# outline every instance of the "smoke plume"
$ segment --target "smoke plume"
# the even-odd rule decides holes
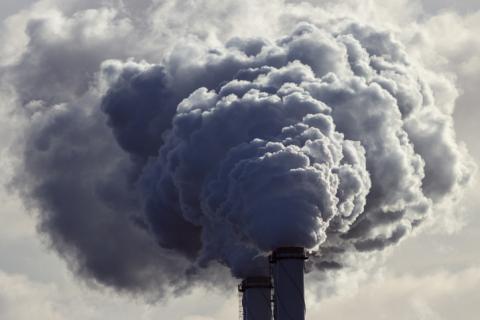
[[[430,72],[411,59],[391,32],[350,19],[324,13],[315,20],[305,14],[288,20],[289,29],[274,37],[266,31],[253,38],[233,34],[216,46],[198,44],[198,30],[187,30],[192,43],[175,43],[170,34],[165,36],[169,43],[156,55],[151,52],[136,55],[135,49],[125,48],[121,41],[132,44],[139,33],[133,21],[109,9],[89,10],[53,20],[38,19],[28,24],[27,33],[31,39],[23,56],[7,67],[5,76],[16,89],[18,99],[29,119],[22,150],[22,163],[16,182],[26,201],[39,208],[39,229],[49,236],[51,246],[58,251],[78,274],[117,289],[131,292],[180,290],[200,282],[219,285],[227,281],[226,269],[236,278],[266,273],[268,252],[280,246],[301,246],[313,251],[313,272],[330,272],[344,268],[363,268],[352,257],[379,253],[397,243],[427,221],[438,219],[442,204],[455,201],[472,174],[467,152],[455,140],[451,108],[440,107]],[[79,43],[80,50],[71,50],[66,44]],[[94,21],[102,27],[95,29],[91,25]],[[137,42],[145,45],[145,37]]]

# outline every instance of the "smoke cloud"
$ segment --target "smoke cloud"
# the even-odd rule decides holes
[[[4,67],[4,80],[14,89],[19,105],[28,119],[22,149],[22,162],[15,181],[26,202],[39,209],[39,229],[50,238],[50,245],[65,258],[79,275],[126,292],[154,292],[160,296],[171,290],[181,290],[199,283],[220,286],[228,281],[228,270],[235,278],[267,273],[267,253],[280,246],[303,246],[313,251],[312,273],[337,272],[343,268],[362,268],[356,257],[376,255],[399,242],[420,226],[439,217],[443,204],[456,201],[469,180],[473,169],[466,150],[455,140],[452,116],[454,98],[447,107],[438,99],[438,81],[433,83],[432,73],[411,58],[392,32],[317,8],[315,18],[305,12],[283,20],[288,28],[275,36],[260,29],[257,37],[247,37],[226,26],[218,41],[211,41],[208,27],[187,29],[178,43],[168,34],[156,53],[146,43],[154,38],[152,30],[118,11],[103,8],[79,11],[68,18],[61,15],[29,21],[26,31],[30,41],[16,61]],[[153,16],[180,8],[160,4]],[[293,8],[310,8],[310,4],[288,4]],[[240,7],[231,2],[219,11]],[[138,47],[145,44],[147,49],[141,53]]]

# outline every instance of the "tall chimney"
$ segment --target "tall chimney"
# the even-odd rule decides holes
[[[272,320],[272,315],[271,290],[272,286],[270,277],[249,277],[242,281],[239,286],[239,290],[242,294],[243,320]]]
[[[270,261],[272,265],[272,272],[274,291],[274,308],[275,320],[304,320],[306,311],[304,292],[304,265],[307,258],[304,248],[298,247],[283,247],[275,250],[270,257]]]

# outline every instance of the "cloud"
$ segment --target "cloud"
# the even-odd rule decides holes
[[[26,25],[25,32],[28,39],[28,45],[18,62],[6,70],[9,76],[7,80],[15,86],[18,95],[24,104],[33,100],[39,100],[49,103],[59,103],[81,95],[87,91],[89,84],[93,79],[93,74],[103,60],[112,56],[122,56],[119,39],[130,32],[131,26],[128,19],[118,18],[115,9],[100,8],[79,12],[70,17],[64,16],[61,12],[53,10],[44,16],[31,18]]]
[[[223,293],[201,289],[197,289],[182,297],[182,300],[171,301],[167,304],[161,304],[155,305],[133,300],[128,297],[121,297],[111,292],[105,291],[94,291],[86,287],[80,286],[71,277],[64,277],[63,270],[54,283],[49,283],[33,280],[27,276],[14,273],[8,273],[0,270],[0,316],[2,320],[46,319],[51,320],[78,320],[82,319],[93,320],[109,318],[124,320],[135,318],[145,320],[158,319],[159,315],[173,319],[213,319],[217,320],[228,319],[236,312],[237,308],[234,297]],[[202,306],[196,305],[197,301],[206,295],[210,297]]]
[[[353,319],[423,319],[427,320],[450,319],[457,317],[464,319],[477,319],[475,302],[478,298],[478,293],[476,289],[480,283],[480,270],[473,265],[471,268],[464,269],[453,272],[440,271],[423,275],[415,275],[409,274],[397,275],[389,273],[383,274],[375,280],[368,283],[363,283],[359,289],[349,293],[324,299],[319,303],[313,301],[307,302],[308,308],[307,318],[314,318],[318,316],[330,318]]]
[[[53,287],[46,285],[41,285],[33,286],[24,276],[12,276],[0,271],[0,315],[2,319],[9,320],[20,320],[33,318],[59,320],[65,319],[58,310],[58,305],[52,301],[51,296],[54,292]],[[17,301],[22,301],[21,305]]]
[[[387,272],[367,283],[363,282],[361,288],[342,295],[334,295],[319,302],[313,299],[315,295],[310,292],[307,296],[307,319],[314,319],[320,317],[351,319],[389,318],[394,320],[411,319],[434,320],[441,319],[449,319],[459,316],[467,320],[476,319],[476,302],[478,298],[478,287],[480,280],[480,270],[473,266],[471,268],[458,270],[453,272],[437,271],[428,275],[394,274]],[[214,293],[198,290],[178,300],[173,301],[166,305],[148,305],[104,293],[96,293],[85,288],[76,288],[71,280],[65,285],[39,283],[22,276],[0,272],[0,315],[7,320],[19,320],[32,318],[61,320],[68,319],[103,319],[107,316],[125,320],[134,317],[146,320],[157,319],[159,315],[182,319],[206,319],[225,320],[235,316],[238,308],[236,299],[232,296],[227,297]],[[209,302],[198,303],[205,295],[209,293]],[[190,310],[189,306],[194,306],[195,310]],[[27,302],[30,308],[24,307]]]

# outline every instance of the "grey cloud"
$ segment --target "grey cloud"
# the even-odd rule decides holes
[[[23,104],[33,101],[41,101],[51,104],[69,101],[83,95],[87,91],[97,72],[102,61],[108,58],[127,58],[129,53],[121,50],[120,39],[125,39],[131,31],[132,26],[129,19],[120,15],[117,10],[110,8],[101,8],[81,11],[72,16],[65,16],[61,11],[54,11],[28,19],[24,30],[28,39],[28,43],[26,49],[15,64],[5,67],[4,74],[4,80],[15,86],[17,93]]]

